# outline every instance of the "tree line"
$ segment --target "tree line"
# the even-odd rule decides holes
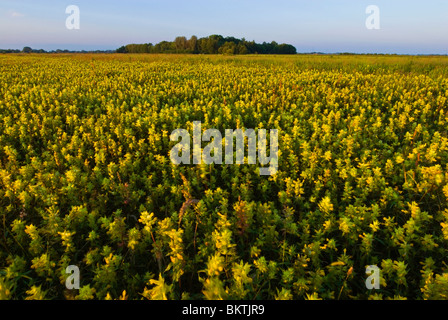
[[[163,41],[153,45],[152,43],[140,44],[129,44],[121,47],[116,50],[117,53],[180,53],[203,54],[224,54],[228,55],[241,54],[297,54],[296,48],[289,44],[279,44],[275,41],[269,42],[257,43],[254,41],[248,41],[244,39],[240,39],[233,37],[224,37],[220,35],[212,35],[207,37],[199,38],[193,35],[189,40],[184,36],[177,36],[174,41]]]
[[[48,51],[47,51],[43,49],[33,49],[30,47],[24,47],[22,50],[18,49],[0,49],[0,54],[13,53],[115,53],[115,50],[75,50],[59,49]]]

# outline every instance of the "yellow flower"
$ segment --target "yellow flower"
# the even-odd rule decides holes
[[[443,222],[439,224],[442,226],[442,230],[443,234],[445,240],[448,240],[448,223],[443,223]]]
[[[444,194],[447,199],[448,202],[448,184],[446,184],[443,189]]]
[[[333,212],[333,204],[331,203],[331,199],[327,196],[326,196],[319,202],[318,206],[321,211],[325,213],[330,213],[332,210]]]
[[[123,290],[122,294],[119,298],[119,300],[127,300],[128,297],[126,293],[126,290]]]
[[[396,162],[397,164],[401,164],[404,160],[399,154],[396,158]]]
[[[376,232],[378,229],[379,231],[380,223],[378,220],[376,220],[374,221],[373,222],[369,224],[369,226],[372,230],[372,232]]]
[[[145,211],[141,213],[139,221],[141,223],[144,225],[144,230],[148,232],[151,232],[153,225],[157,222],[157,218],[154,217],[154,213],[150,213],[150,214],[146,211]]]
[[[39,234],[37,228],[32,224],[25,226],[25,232],[34,240],[38,238],[39,236]]]
[[[326,220],[323,225],[326,232],[327,231],[331,228],[332,222],[331,224],[331,220]]]
[[[159,279],[157,280],[151,279],[148,283],[155,286],[151,289],[147,289],[145,286],[144,293],[143,291],[142,296],[148,299],[153,300],[168,300],[168,294],[171,290],[172,285],[166,285],[165,281],[161,274],[159,274]]]

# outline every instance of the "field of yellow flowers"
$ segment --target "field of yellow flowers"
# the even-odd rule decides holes
[[[302,55],[283,57],[270,56],[114,55],[17,55],[0,55],[0,299],[440,299],[448,299],[448,57]],[[193,121],[201,121],[203,129],[278,128],[279,146],[278,172],[271,176],[259,176],[258,165],[174,165],[170,160],[170,132],[181,127],[191,130]],[[380,289],[366,288],[366,266],[376,265],[380,271]],[[79,267],[79,290],[66,287],[68,265]]]

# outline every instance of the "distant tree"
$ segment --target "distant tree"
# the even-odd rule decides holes
[[[205,54],[206,53],[210,54],[214,54],[218,53],[218,48],[219,50],[220,46],[224,44],[223,37],[220,35],[212,35],[205,39],[205,46],[203,49]]]
[[[232,42],[236,44],[238,44],[242,41],[241,40],[234,37],[227,37],[222,40],[225,42]]]
[[[31,47],[26,46],[26,47],[23,48],[22,52],[25,53],[31,53],[33,51]]]
[[[175,38],[175,41],[174,41],[177,52],[182,53],[180,52],[184,52],[187,48],[187,41],[186,37],[182,36],[179,36]]]
[[[153,45],[150,43],[146,43],[148,44],[129,44],[124,47],[119,47],[121,48],[117,49],[117,53],[119,49],[120,54],[121,53],[150,53]]]
[[[243,41],[244,46],[246,47],[247,51],[246,53],[249,54],[259,53],[257,49],[257,45],[256,45],[255,41],[249,41],[251,42],[245,41]],[[243,52],[242,54],[244,54]]]
[[[254,41],[246,41],[245,38],[239,39],[232,37],[225,37],[215,34],[207,37],[199,38],[193,35],[189,40],[183,36],[176,37],[174,41],[162,41],[153,46],[151,43],[143,44],[129,44],[119,48],[114,52],[121,53],[185,53],[216,54],[218,53],[225,54],[296,54],[296,48],[291,45],[285,44],[280,45],[276,42],[266,43],[259,44]]]
[[[164,41],[162,41],[154,46],[154,52],[157,53],[172,53],[176,52],[176,46],[174,42]]]
[[[237,54],[248,54],[249,52],[245,44],[241,42],[237,45]]]
[[[294,46],[287,44],[280,44],[278,47],[277,52],[278,50],[278,54],[297,54],[297,50]]]
[[[126,47],[127,46],[123,46],[119,48],[115,51],[118,53],[128,53],[128,51]]]
[[[0,53],[19,53],[22,52],[18,49],[0,49]]]
[[[278,52],[278,43],[274,41],[272,41],[270,45],[271,49],[271,52],[269,53],[273,54],[277,54]]]
[[[126,48],[127,52],[132,53],[137,53],[137,45],[135,44],[130,44],[126,45]]]
[[[197,45],[198,49],[198,53],[202,53],[201,54],[205,53],[205,47],[207,39],[205,38],[200,38],[199,40],[198,38]]]
[[[194,34],[187,42],[187,48],[188,52],[193,53],[197,53],[198,51],[198,39]]]
[[[237,53],[237,45],[233,42],[225,42],[218,50],[219,53],[227,55],[232,55]]]

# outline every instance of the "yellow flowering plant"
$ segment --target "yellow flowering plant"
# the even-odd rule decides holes
[[[447,282],[446,250],[448,238],[448,80],[447,57],[360,56],[338,55],[257,56],[107,55],[4,55],[0,59],[0,299],[441,299],[446,298]],[[176,165],[170,161],[170,151],[176,143],[169,134],[180,127],[192,133],[193,121],[201,121],[203,130],[215,128],[223,134],[225,129],[277,129],[279,134],[278,171],[271,176],[260,176],[257,165],[216,164]],[[380,289],[370,290],[365,286],[365,269],[374,264],[381,270]],[[80,289],[65,288],[66,267],[76,265],[80,272]]]

